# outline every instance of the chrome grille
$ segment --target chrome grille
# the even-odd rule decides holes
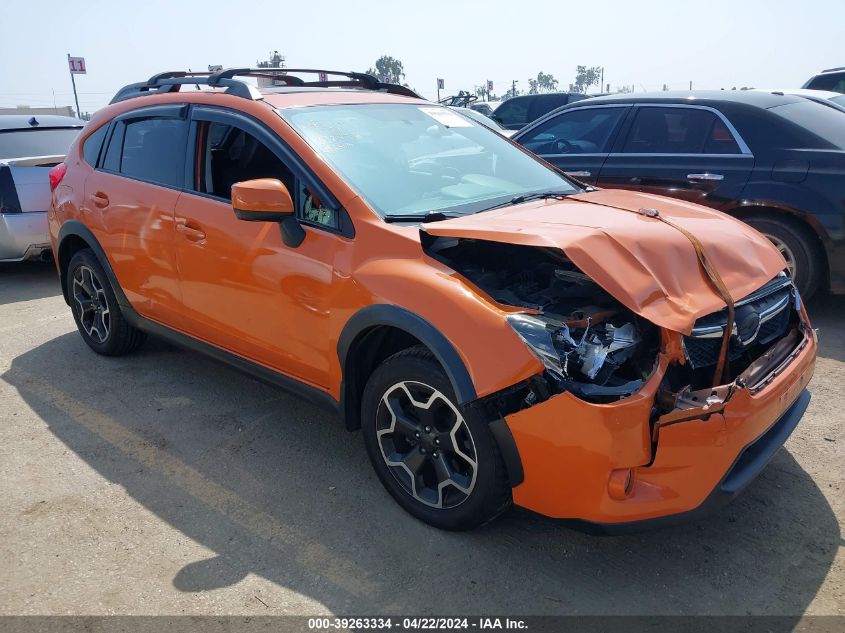
[[[766,345],[784,335],[787,331],[794,302],[795,292],[790,279],[784,275],[780,275],[735,304],[735,316],[728,353],[729,360],[734,361],[755,346]],[[727,308],[701,318],[696,323],[691,334],[683,339],[687,359],[693,369],[715,365],[718,359],[723,335],[727,322]]]

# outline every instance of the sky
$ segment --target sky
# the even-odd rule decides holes
[[[582,2],[559,0],[486,1],[466,0],[317,0],[290,2],[284,0],[122,1],[85,0],[80,2],[0,0],[0,107],[19,105],[45,106],[74,104],[66,54],[85,58],[89,74],[77,77],[80,108],[91,113],[104,105],[120,87],[165,70],[206,70],[208,65],[252,66],[275,50],[285,55],[288,66],[366,71],[384,53],[402,60],[408,84],[428,99],[437,97],[436,78],[445,79],[443,96],[494,81],[494,93],[503,94],[515,78],[523,91],[539,71],[553,74],[564,90],[574,80],[576,65],[602,66],[612,90],[627,84],[638,91],[672,89],[714,89],[746,86],[772,88],[799,87],[820,69],[845,65],[845,0],[746,0],[697,2],[645,0]]]

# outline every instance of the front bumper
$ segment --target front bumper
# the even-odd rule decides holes
[[[564,393],[506,418],[523,463],[524,481],[513,489],[514,503],[550,517],[576,520],[602,532],[676,521],[730,500],[763,469],[797,424],[810,399],[805,389],[813,374],[817,343],[808,330],[788,366],[759,390],[737,389],[722,411],[661,428],[653,457],[649,420],[653,403],[665,366],[659,368],[639,393],[615,403],[604,405],[591,404]],[[630,494],[622,499],[611,497],[609,484],[613,470],[635,469]]]
[[[22,261],[42,258],[51,252],[47,218],[47,212],[17,212],[13,213],[0,213],[0,262]]]

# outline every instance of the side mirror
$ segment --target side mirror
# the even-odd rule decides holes
[[[264,178],[235,183],[232,187],[232,204],[235,215],[241,220],[248,221],[273,222],[280,223],[281,230],[284,243],[291,247],[298,247],[305,238],[305,232],[295,216],[294,206],[290,193],[287,188],[280,180],[271,178]]]
[[[294,206],[289,192],[284,184],[278,179],[264,178],[235,183],[232,187],[232,205],[236,216],[241,220],[252,221],[280,222],[294,213]]]

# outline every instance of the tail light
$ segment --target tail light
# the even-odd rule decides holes
[[[67,172],[67,166],[63,161],[51,169],[49,173],[49,183],[51,192],[55,190]]]

